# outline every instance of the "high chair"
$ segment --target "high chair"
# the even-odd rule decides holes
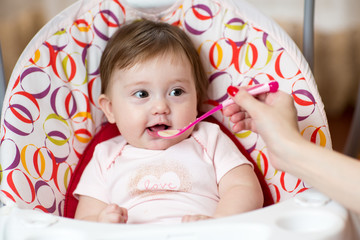
[[[277,24],[244,1],[236,0],[164,0],[160,1],[132,0],[83,0],[77,2],[52,19],[32,40],[21,55],[13,71],[5,94],[1,117],[0,174],[1,183],[0,200],[5,206],[0,209],[0,235],[7,239],[154,239],[347,239],[353,238],[348,212],[340,205],[313,189],[301,180],[287,173],[276,170],[269,161],[266,146],[260,136],[250,131],[237,133],[231,132],[231,123],[220,112],[215,114],[215,121],[223,127],[244,154],[253,162],[267,200],[266,208],[221,219],[169,226],[100,224],[70,219],[77,204],[71,197],[71,190],[79,177],[89,146],[104,136],[109,137],[109,126],[97,103],[100,92],[99,66],[100,56],[109,38],[124,22],[142,18],[166,22],[178,26],[188,34],[202,57],[210,84],[208,92],[209,99],[203,106],[205,111],[228,99],[226,88],[231,85],[247,86],[274,80],[279,81],[280,89],[294,96],[301,134],[310,141],[323,147],[331,148],[331,141],[325,111],[309,65],[296,45]],[[311,61],[311,47],[307,54]]]

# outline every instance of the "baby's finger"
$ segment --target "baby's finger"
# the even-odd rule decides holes
[[[128,218],[128,212],[126,208],[123,208],[119,206],[116,204],[109,204],[107,208],[107,210],[108,214],[113,216],[116,222],[127,222]]]
[[[121,214],[117,213],[111,213],[107,215],[107,218],[109,222],[114,223],[126,223],[127,221],[127,217],[125,217]]]
[[[121,214],[123,218],[125,221],[126,223],[128,219],[128,212],[126,208],[121,208]]]
[[[120,208],[117,204],[109,204],[106,208],[106,212],[110,213],[114,212],[118,212]]]

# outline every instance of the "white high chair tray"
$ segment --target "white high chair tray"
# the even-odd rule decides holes
[[[79,240],[84,239],[88,240],[97,239],[120,239],[189,240],[205,239],[209,240],[228,239],[253,239],[257,240],[274,239],[310,240],[320,239],[329,240],[334,239],[349,240],[354,239],[347,211],[341,206],[314,190],[310,190],[291,199],[263,209],[226,218],[182,224],[162,225],[131,225],[94,223],[69,219],[31,210],[22,210],[16,207],[7,206],[0,209],[0,239],[16,240],[55,239]]]

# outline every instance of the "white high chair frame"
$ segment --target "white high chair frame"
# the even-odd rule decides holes
[[[341,206],[315,190],[311,189],[299,194],[291,199],[281,202],[269,207],[243,214],[225,218],[207,221],[186,224],[166,226],[143,225],[139,226],[128,225],[101,224],[67,219],[30,210],[20,209],[10,204],[0,208],[0,238],[13,239],[107,239],[236,239],[350,239],[354,237],[348,212]],[[159,8],[165,8],[176,0],[149,1],[145,0],[128,0],[133,6],[151,12]],[[313,60],[312,37],[306,40],[304,36],[304,53],[312,67]],[[305,0],[308,7],[307,13],[313,10],[313,1]],[[231,0],[234,6],[240,6],[240,1]],[[313,20],[304,24],[310,27],[310,33]],[[72,8],[79,7],[81,3],[75,3]]]

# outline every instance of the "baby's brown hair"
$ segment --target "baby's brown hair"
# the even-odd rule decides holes
[[[199,55],[192,42],[185,32],[179,28],[166,23],[156,22],[148,20],[138,20],[120,27],[109,40],[101,58],[100,67],[100,75],[102,83],[101,93],[105,94],[110,84],[111,75],[115,69],[128,69],[139,63],[144,62],[150,59],[167,53],[182,54],[187,57],[192,68],[192,73],[195,80],[197,95],[198,109],[202,102],[206,99],[208,83],[207,77]]]

